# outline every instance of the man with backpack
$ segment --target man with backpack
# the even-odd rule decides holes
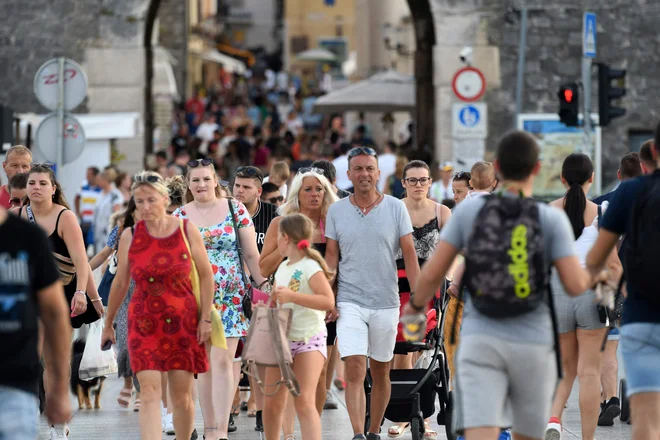
[[[626,237],[623,251],[627,294],[623,307],[620,343],[627,380],[627,393],[630,401],[633,431],[632,436],[635,440],[656,439],[660,437],[660,286],[658,280],[658,265],[660,245],[660,226],[657,221],[660,216],[660,170],[653,173],[623,182],[616,191],[604,216],[598,238],[587,257],[587,267],[594,271],[603,266],[609,253],[617,243],[623,233]],[[659,163],[660,127],[658,123],[651,151],[654,162]]]
[[[543,437],[557,381],[558,354],[549,291],[549,272],[551,264],[555,266],[569,295],[579,295],[593,285],[597,277],[581,268],[574,245],[574,237],[566,214],[562,211],[531,199],[534,179],[540,169],[538,144],[529,133],[513,132],[502,139],[497,148],[495,168],[502,181],[501,189],[493,195],[466,200],[456,208],[450,222],[443,230],[435,252],[420,274],[415,293],[404,311],[404,315],[416,315],[433,296],[458,252],[466,248],[466,272],[463,279],[467,290],[454,383],[454,404],[456,410],[453,429],[467,440],[493,440],[498,438],[501,428],[511,426],[516,439],[539,439]]]

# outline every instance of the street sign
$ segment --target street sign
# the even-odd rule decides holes
[[[483,73],[479,70],[473,67],[466,67],[459,70],[454,76],[452,82],[452,86],[454,93],[457,97],[459,99],[466,102],[471,102],[476,101],[482,98],[486,89],[486,82]]]
[[[597,37],[596,14],[589,12],[584,13],[583,28],[583,57],[596,58]]]
[[[58,59],[55,58],[48,61],[41,66],[34,77],[34,90],[37,98],[41,104],[49,110],[53,111],[57,110],[59,89],[59,68]],[[72,60],[66,58],[64,68],[64,111],[71,111],[83,102],[86,95],[88,83],[87,77],[81,66]]]
[[[487,137],[487,105],[483,103],[466,104],[464,103],[454,103],[452,106],[452,136],[456,138],[483,139]]]
[[[72,162],[79,157],[83,150],[85,145],[85,134],[81,124],[75,117],[69,114],[65,114],[64,119],[64,137],[62,158],[63,164],[57,165],[64,165]],[[58,125],[58,118],[56,113],[53,113],[42,120],[36,132],[35,140],[38,149],[46,161],[57,163],[57,147]]]

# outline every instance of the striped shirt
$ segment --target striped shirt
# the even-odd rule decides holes
[[[278,215],[276,206],[266,202],[258,201],[259,205],[256,214],[252,218],[255,229],[255,234],[259,253],[261,254],[264,243],[265,235],[272,220]]]

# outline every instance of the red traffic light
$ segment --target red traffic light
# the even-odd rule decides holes
[[[564,92],[564,98],[567,103],[571,103],[573,99],[573,91],[570,89],[565,89]]]

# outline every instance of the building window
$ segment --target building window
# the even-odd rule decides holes
[[[628,140],[629,150],[632,152],[639,152],[642,144],[648,140],[653,139],[654,135],[653,131],[647,130],[630,130],[628,136]]]
[[[292,54],[296,54],[303,51],[307,50],[309,47],[309,41],[307,36],[298,36],[296,37],[291,37],[290,41],[291,51]]]

